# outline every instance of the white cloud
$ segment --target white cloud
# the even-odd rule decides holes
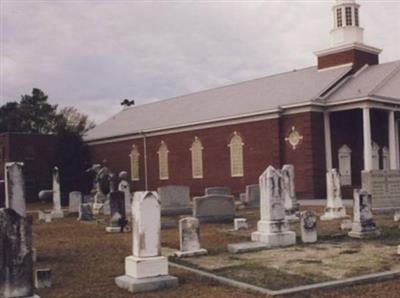
[[[119,102],[125,98],[133,98],[140,104],[239,81],[316,64],[316,60],[312,52],[329,46],[329,31],[332,25],[331,7],[334,1],[250,1],[214,2],[210,1],[166,2],[111,1],[3,1],[1,9],[2,41],[1,63],[2,87],[0,101],[17,100],[21,94],[29,93],[33,87],[42,88],[49,96],[51,101],[62,106],[72,105],[87,113],[99,123],[120,109]],[[366,39],[371,45],[384,48],[381,61],[399,60],[400,3],[391,1],[362,1],[361,21],[366,30]]]

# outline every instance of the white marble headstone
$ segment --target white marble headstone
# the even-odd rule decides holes
[[[286,217],[287,221],[296,221],[299,219],[296,213],[297,213],[299,209],[296,197],[295,184],[295,174],[293,165],[283,165],[281,173],[282,174],[283,188],[282,187]]]
[[[25,186],[23,172],[23,168],[24,164],[21,162],[10,162],[5,164],[5,190],[6,198],[5,202],[6,208],[10,208],[15,210],[20,216],[25,216],[26,212],[25,191]]]

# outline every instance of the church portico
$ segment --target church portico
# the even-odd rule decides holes
[[[399,108],[394,106],[372,103],[361,103],[356,106],[354,105],[340,106],[329,108],[324,112],[326,167],[326,172],[337,167],[342,177],[342,185],[345,197],[352,197],[352,189],[361,187],[361,172],[375,170],[392,170],[399,169],[399,144],[398,146],[399,135],[398,122],[400,117]]]

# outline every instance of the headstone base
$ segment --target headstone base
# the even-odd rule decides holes
[[[357,228],[354,228],[348,233],[349,237],[362,239],[363,238],[370,238],[379,236],[381,234],[379,230],[375,228],[365,229],[360,229],[359,227],[355,227]]]
[[[180,258],[187,257],[199,256],[203,255],[207,255],[208,253],[209,252],[205,249],[198,249],[200,250],[190,251],[179,251],[175,252],[175,256]]]
[[[320,220],[325,221],[337,219],[342,219],[347,218],[350,216],[346,215],[346,211],[344,207],[339,207],[337,208],[326,208],[325,212],[320,218]]]
[[[271,247],[286,246],[295,245],[296,243],[296,236],[295,232],[291,231],[282,232],[278,233],[270,233],[260,232],[256,231],[258,232],[253,232],[251,235],[251,240],[255,242],[261,242],[266,244]]]
[[[196,216],[196,217],[200,222],[201,223],[230,223],[234,220],[234,216],[227,216],[221,215],[219,216]]]
[[[316,231],[312,231],[314,232],[306,232],[302,233],[302,235],[301,239],[303,243],[313,243],[317,242],[318,236]]]
[[[129,256],[125,258],[125,274],[134,278],[145,278],[158,276],[163,275],[168,275],[168,262],[167,258],[162,256],[141,258],[133,256]]]
[[[54,219],[59,219],[64,217],[63,211],[59,211],[53,210],[51,212],[51,218]],[[46,221],[47,223],[47,218]]]
[[[265,243],[257,242],[244,242],[240,243],[228,244],[227,248],[230,253],[235,254],[250,252],[254,252],[264,250],[270,248],[270,246]]]
[[[161,276],[145,278],[134,278],[125,274],[124,276],[120,276],[115,279],[117,286],[132,293],[136,293],[154,291],[160,290],[168,288],[172,288],[177,287],[179,283],[177,278],[169,275],[165,275]]]
[[[177,207],[175,208],[169,208],[161,209],[161,214],[162,216],[177,215],[192,214],[192,208],[190,207]]]

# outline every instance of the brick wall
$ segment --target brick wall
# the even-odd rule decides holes
[[[190,186],[193,195],[203,194],[206,186],[229,186],[236,195],[244,191],[246,185],[258,183],[258,178],[268,165],[279,167],[286,163],[294,164],[296,172],[296,186],[299,196],[308,198],[323,197],[325,190],[324,180],[321,180],[321,171],[325,172],[324,165],[323,122],[322,113],[302,113],[269,120],[190,131],[146,138],[147,146],[148,180],[149,189],[155,189],[159,186],[175,184]],[[144,169],[143,138],[134,140],[114,142],[90,146],[93,163],[99,163],[105,159],[112,171],[117,172],[124,170],[130,172],[130,163],[129,154],[133,143],[138,147],[140,154],[140,181],[131,182],[134,190],[144,189]],[[230,157],[228,144],[232,135],[236,130],[244,140],[244,177],[230,177]],[[192,179],[191,160],[190,148],[196,135],[201,141],[203,146],[203,179]],[[159,180],[157,151],[162,140],[167,144],[169,152],[169,179],[163,181]],[[303,142],[294,150],[283,140],[291,131],[293,125],[304,138]]]
[[[374,54],[354,49],[338,53],[318,57],[318,69],[322,69],[326,68],[350,63],[354,63],[353,71],[356,71],[366,64],[370,65],[374,65],[379,64],[379,56],[376,54]]]

